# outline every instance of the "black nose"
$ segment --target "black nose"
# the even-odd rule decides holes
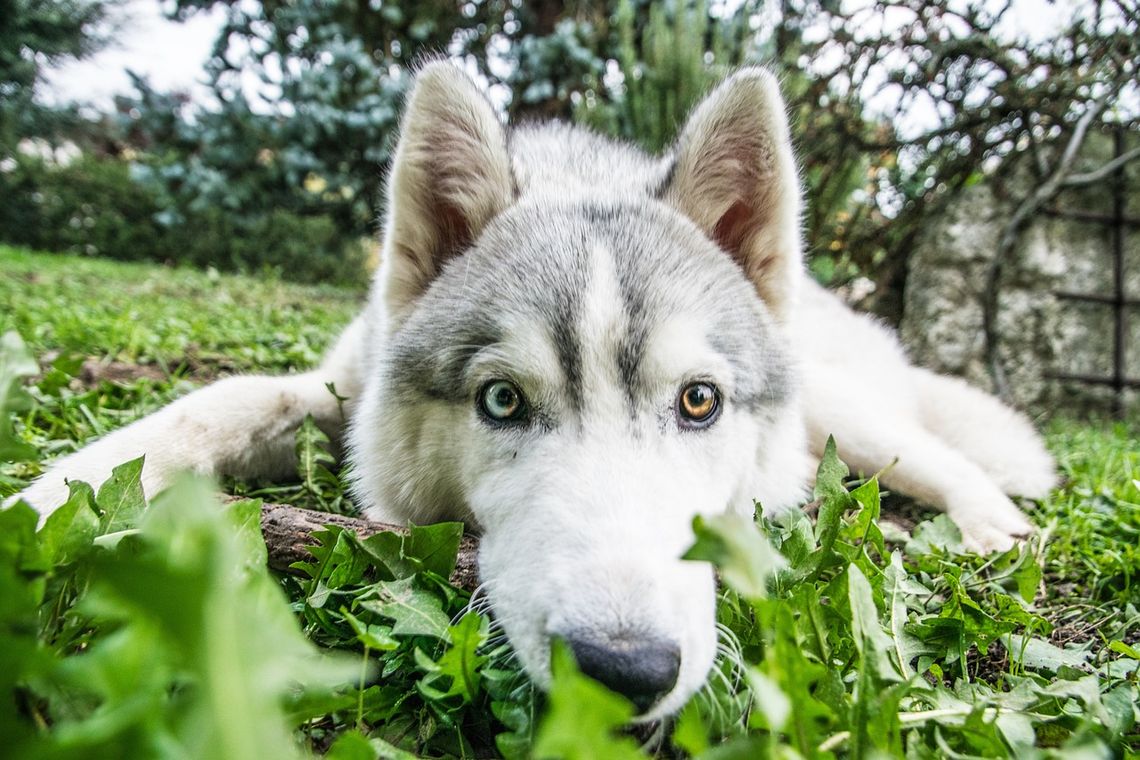
[[[677,681],[680,665],[680,648],[675,643],[663,640],[627,637],[601,637],[591,634],[568,635],[567,640],[582,672],[632,701],[639,713],[644,713],[661,697],[671,691]]]

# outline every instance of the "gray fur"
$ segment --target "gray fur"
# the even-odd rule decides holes
[[[735,390],[729,402],[752,412],[786,401],[793,383],[785,350],[765,308],[739,267],[684,219],[645,193],[600,185],[589,199],[528,201],[528,195],[546,195],[552,188],[527,186],[522,200],[493,221],[472,248],[448,263],[392,339],[388,369],[400,393],[471,404],[477,389],[466,380],[466,368],[479,351],[492,345],[506,329],[503,321],[520,318],[544,324],[559,356],[566,400],[574,411],[580,411],[583,337],[576,331],[584,294],[590,285],[589,250],[597,244],[612,253],[623,300],[626,327],[612,365],[629,401],[631,416],[642,403],[646,389],[640,368],[642,351],[650,329],[665,317],[683,310],[700,311],[709,330],[707,338],[735,369]],[[566,155],[554,155],[547,166],[570,161]],[[656,166],[643,157],[647,178]],[[566,135],[569,129],[559,125],[553,131]],[[588,135],[590,140],[603,145],[602,137]],[[524,167],[521,176],[536,176]]]

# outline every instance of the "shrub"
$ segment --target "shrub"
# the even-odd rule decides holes
[[[37,248],[127,259],[155,259],[162,243],[162,234],[152,220],[158,209],[149,195],[131,181],[127,164],[85,157],[65,166],[46,164],[38,159],[22,156],[12,162],[10,170],[0,174],[0,191],[6,200],[0,206],[0,236],[7,242]]]
[[[277,270],[285,278],[304,281],[359,281],[364,254],[359,245],[339,232],[330,216],[303,216],[279,209],[240,219],[227,211],[212,208],[178,215],[167,214],[150,189],[134,181],[128,161],[85,155],[68,165],[50,164],[26,155],[10,160],[0,173],[0,241],[41,249],[111,257],[117,259],[184,263],[233,271]]]

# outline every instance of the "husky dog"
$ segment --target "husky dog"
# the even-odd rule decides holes
[[[869,474],[883,469],[883,483],[947,512],[975,550],[1001,549],[1032,528],[1006,493],[1042,497],[1054,483],[1053,464],[1028,420],[966,384],[910,366],[895,338],[875,322],[853,313],[806,277],[801,262],[800,193],[782,100],[774,76],[760,69],[741,69],[695,108],[673,150],[660,158],[559,123],[506,129],[473,81],[445,61],[421,68],[407,103],[389,184],[383,256],[367,309],[343,334],[319,370],[285,377],[232,377],[208,386],[54,464],[21,498],[45,512],[66,500],[65,477],[101,482],[115,464],[145,454],[144,487],[150,494],[166,485],[177,470],[249,477],[285,477],[293,470],[294,431],[307,413],[348,445],[357,502],[369,517],[396,523],[462,520],[481,533],[480,566],[493,608],[528,672],[540,685],[548,681],[551,638],[567,640],[583,670],[633,700],[646,719],[676,711],[703,684],[716,654],[714,570],[707,564],[679,559],[691,543],[693,516],[752,510],[756,499],[770,515],[801,504],[827,435],[835,434],[846,462]],[[327,382],[349,398],[344,419]]]

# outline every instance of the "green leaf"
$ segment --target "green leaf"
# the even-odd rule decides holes
[[[878,477],[873,477],[850,493],[851,498],[861,507],[850,527],[850,532],[853,537],[876,548],[881,557],[886,554],[883,533],[878,524],[881,508],[881,501]]]
[[[252,567],[264,567],[268,561],[268,552],[261,530],[261,499],[242,499],[229,502],[225,505],[224,515],[233,527],[235,537],[240,541],[246,564]]]
[[[419,756],[413,753],[405,751],[379,738],[370,738],[366,737],[358,731],[350,730],[340,735],[324,756],[328,760],[418,760]]]
[[[411,526],[407,534],[387,531],[375,534],[360,541],[361,546],[377,566],[387,571],[393,579],[402,579],[426,570],[446,579],[453,573],[464,530],[463,524],[458,522],[446,522],[425,526]]]
[[[896,664],[904,678],[909,678],[915,674],[909,663],[921,654],[931,653],[931,649],[926,646],[907,629],[908,613],[905,590],[907,575],[903,567],[901,554],[897,551],[892,553],[890,563],[884,572],[883,596],[889,612],[890,627]]]
[[[892,649],[892,641],[884,631],[879,621],[879,613],[874,600],[874,594],[868,580],[854,563],[847,568],[848,593],[854,642],[864,667],[869,665],[877,679],[884,681],[898,681],[900,676],[889,656]]]
[[[814,493],[820,504],[814,534],[818,547],[803,564],[797,576],[798,581],[815,580],[828,567],[843,560],[834,553],[833,547],[843,527],[842,519],[845,512],[857,504],[844,485],[844,480],[849,473],[848,467],[838,458],[835,440],[830,435],[818,468]]]
[[[33,678],[38,678],[53,666],[53,658],[35,636],[40,627],[37,612],[44,599],[46,562],[36,545],[35,534],[38,514],[26,504],[19,503],[0,511],[0,694],[8,703],[0,709],[0,736],[4,736],[4,751],[19,758],[21,744],[35,741],[38,731],[15,710],[18,685],[22,686]],[[33,757],[38,753],[31,751],[24,756]]]
[[[423,586],[416,576],[395,581],[378,583],[375,588],[380,599],[362,601],[360,606],[394,621],[392,635],[419,635],[444,639],[448,634],[449,618],[442,608],[441,601],[437,595]]]
[[[100,534],[116,533],[136,526],[147,505],[141,483],[141,475],[145,458],[139,457],[114,468],[109,479],[102,484],[95,499],[96,504],[103,511],[100,523]]]
[[[25,411],[31,408],[32,400],[23,387],[22,378],[33,376],[39,372],[39,367],[17,332],[9,331],[0,336],[0,461],[15,461],[33,459],[38,454],[34,447],[17,439],[13,433],[10,416],[14,413]]]
[[[309,690],[329,690],[358,672],[355,663],[323,657],[303,636],[281,591],[262,564],[249,564],[249,547],[258,528],[243,520],[236,521],[213,497],[214,485],[186,478],[155,499],[130,547],[94,554],[90,591],[80,606],[86,616],[113,624],[113,634],[94,639],[83,656],[64,659],[54,679],[98,696],[103,706],[95,712],[57,721],[52,733],[74,748],[108,749],[116,756],[143,756],[153,751],[153,741],[160,739],[167,752],[184,756],[249,757],[298,757],[284,709],[285,701],[303,685]]]
[[[686,706],[678,716],[674,724],[672,742],[679,748],[683,750],[692,758],[709,749],[709,740],[705,726],[704,719],[695,700]]]
[[[1043,577],[1043,571],[1032,552],[1028,543],[1021,546],[1020,562],[1013,576],[1017,586],[1019,595],[1026,604],[1032,604],[1036,596]]]
[[[1108,645],[1108,649],[1123,655],[1131,659],[1140,660],[1140,650],[1120,640],[1113,640]]]
[[[774,732],[779,732],[784,729],[792,709],[792,704],[788,696],[783,692],[778,683],[756,668],[751,668],[747,673],[748,682],[755,700],[755,709],[765,718],[762,727]]]
[[[368,738],[358,731],[350,730],[340,735],[325,754],[326,760],[377,760],[378,754],[371,744]]]
[[[329,469],[336,464],[336,459],[329,451],[330,439],[318,426],[311,414],[306,414],[295,434],[295,450],[297,461],[297,470],[301,483],[305,503],[325,511],[336,512],[340,511],[340,501],[343,493],[343,489],[340,479]]]
[[[94,493],[88,484],[72,480],[69,484],[69,497],[67,502],[48,516],[38,533],[38,537],[42,550],[53,566],[73,561],[87,552],[98,533],[100,519],[96,510]]]
[[[817,469],[816,479],[813,491],[814,499],[825,500],[835,497],[847,497],[847,491],[844,485],[844,480],[849,476],[849,469],[838,456],[836,443],[834,437],[829,435],[824,451]]]
[[[1090,655],[1088,649],[1063,649],[1040,638],[1015,634],[1009,634],[1001,638],[1002,643],[1010,654],[1011,658],[1026,668],[1055,673],[1065,666],[1079,669],[1087,666]]]
[[[475,699],[479,693],[480,678],[479,671],[488,658],[477,654],[478,649],[487,638],[487,621],[474,611],[466,613],[455,626],[450,626],[448,634],[451,645],[440,659],[435,663],[436,667],[433,678],[440,676],[450,678],[450,686],[443,696],[460,696],[465,703]]]
[[[354,616],[345,608],[341,607],[340,613],[353,629],[359,642],[370,649],[380,651],[390,651],[398,648],[401,642],[391,637],[392,627],[365,623]]]
[[[593,760],[597,758],[624,760],[646,757],[628,737],[616,737],[615,731],[626,724],[634,715],[633,707],[629,702],[578,671],[568,647],[560,641],[554,641],[551,654],[552,680],[548,695],[548,708],[540,724],[533,749],[533,756],[537,758],[560,758],[564,760]]]
[[[457,555],[464,531],[463,522],[445,522],[426,526],[411,526],[407,540],[404,543],[404,556],[417,561],[422,569],[433,573],[445,579],[451,575],[455,568]]]
[[[731,513],[712,517],[696,516],[692,524],[697,542],[683,555],[684,559],[710,561],[716,566],[725,582],[746,598],[759,599],[767,596],[769,583],[787,563],[753,521],[743,516]]]
[[[906,552],[911,555],[923,555],[937,552],[960,554],[963,550],[961,531],[946,514],[940,514],[929,520],[918,524],[912,533],[912,537],[906,546]]]
[[[304,584],[306,602],[311,610],[322,609],[333,591],[362,583],[362,579],[369,566],[368,556],[361,548],[353,533],[339,526],[331,525],[312,533],[318,544],[307,547],[316,560],[312,562],[295,563],[291,566],[309,575],[309,581]]]
[[[39,514],[22,501],[8,508],[0,510],[0,588],[4,593],[0,594],[0,620],[10,619],[12,615],[34,609],[41,599],[44,591],[42,575],[51,567],[36,540],[35,532]]]

